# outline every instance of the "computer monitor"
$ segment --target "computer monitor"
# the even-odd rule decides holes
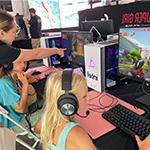
[[[63,30],[62,33],[62,39],[68,40],[67,41],[67,43],[69,51],[71,51],[71,57],[72,55],[71,60],[72,62],[80,64],[84,66],[84,45],[90,43],[94,42],[93,41],[93,33],[88,31],[75,31],[67,30]]]
[[[99,20],[83,21],[81,23],[81,30],[84,31],[88,31],[93,32],[93,41],[96,42],[100,40],[105,40],[107,39],[107,35],[110,34],[114,33],[114,31],[113,20],[109,19],[110,20]]]
[[[120,28],[119,35],[119,73],[120,73],[133,79],[139,80],[144,81],[142,80],[149,81],[150,81],[150,41],[149,43],[150,35],[150,27],[130,27],[128,28]]]
[[[61,58],[60,56],[56,54],[49,57],[43,59],[45,65],[48,66],[55,66],[65,63],[67,63],[68,59],[68,55],[69,56],[71,52],[68,45],[68,42],[65,38],[64,40],[61,36],[59,37],[44,37],[41,39],[42,43],[43,44],[41,44],[43,48],[56,48],[54,47],[61,48],[66,48],[66,50],[64,52],[64,57]]]
[[[48,40],[49,45],[48,46],[48,47],[53,48],[58,47],[56,48],[60,48],[62,44],[60,43],[62,42],[61,39],[62,41],[61,37],[59,38],[53,38]],[[59,65],[61,63],[60,60],[60,56],[56,54],[54,55],[53,55],[48,58],[49,62],[50,65],[51,63],[51,66]]]
[[[144,89],[150,88],[149,84],[150,80],[150,41],[149,43],[150,35],[150,27],[143,26],[137,27],[133,27],[135,26],[131,27],[125,28],[126,27],[120,28],[119,35],[119,60],[118,69],[119,73],[125,76],[134,80],[137,80],[142,82],[141,90],[145,95],[141,98],[137,99],[137,101],[149,106],[150,106],[150,95]]]

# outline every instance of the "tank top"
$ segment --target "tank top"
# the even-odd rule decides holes
[[[65,150],[66,148],[66,140],[68,135],[70,131],[74,126],[79,125],[77,123],[73,122],[69,122],[64,128],[61,133],[58,139],[57,145],[52,144],[50,148],[50,150]]]

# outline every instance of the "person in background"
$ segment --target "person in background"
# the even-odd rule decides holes
[[[30,8],[29,10],[31,19],[29,20],[26,18],[24,18],[25,23],[27,28],[29,27],[31,38],[32,48],[35,48],[40,47],[40,39],[42,35],[41,28],[41,18],[37,15],[36,14],[36,10],[34,8]]]
[[[6,64],[0,66],[0,102],[1,106],[5,108],[9,113],[10,117],[12,117],[15,121],[19,123],[23,118],[25,113],[28,113],[28,106],[34,103],[37,99],[35,90],[33,86],[29,83],[24,71],[26,67],[26,63],[22,62],[18,62],[14,63]],[[13,123],[8,120],[4,118],[0,115],[0,125],[6,127],[13,127],[14,125]]]
[[[22,62],[37,59],[41,59],[47,57],[51,55],[56,54],[60,55],[62,58],[64,55],[64,50],[66,49],[50,48],[36,48],[32,50],[33,49],[24,49],[12,47],[11,45],[15,38],[19,32],[18,28],[17,27],[16,23],[13,17],[8,13],[6,11],[0,10],[0,64],[7,64],[11,62]]]
[[[75,122],[74,118],[75,114],[79,115],[78,112],[72,115],[68,116],[63,114],[61,109],[60,104],[65,103],[66,98],[65,98],[63,94],[69,95],[68,92],[74,97],[75,95],[78,104],[78,108],[77,109],[79,112],[84,110],[86,107],[88,99],[87,95],[88,93],[88,89],[85,77],[80,73],[74,72],[72,73],[71,86],[72,86],[71,90],[67,91],[61,90],[65,88],[63,88],[63,84],[66,83],[63,78],[64,71],[60,71],[51,75],[48,79],[46,84],[45,93],[45,106],[42,117],[35,126],[35,132],[39,133],[41,135],[41,139],[43,144],[43,149],[46,150],[54,150],[58,149],[65,150],[96,150],[96,148],[87,133]],[[148,136],[144,141],[140,141],[138,137],[136,137],[140,150],[149,150],[150,144],[150,136]],[[68,77],[67,80],[69,80]],[[62,101],[59,100],[62,99]]]

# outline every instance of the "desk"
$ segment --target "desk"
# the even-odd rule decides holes
[[[87,117],[83,118],[77,115],[75,117],[76,122],[78,122],[82,128],[84,128],[87,133],[94,139],[95,139],[115,129],[116,127],[107,121],[102,117],[102,114],[107,111],[111,108],[118,104],[120,104],[124,106],[134,112],[140,115],[144,114],[146,112],[142,110],[144,109],[136,108],[132,105],[110,94],[104,92],[102,93],[97,92],[93,90],[89,92],[88,93],[88,99],[87,106],[86,110],[89,110],[90,112],[90,113]],[[82,112],[80,112],[78,113],[82,115],[84,113],[85,115],[85,110]]]
[[[138,147],[136,141],[128,135],[123,132],[119,129],[116,129],[94,140],[93,141],[98,150],[138,150]],[[143,95],[144,94],[140,89],[136,91],[135,90],[139,87],[139,83],[133,82],[132,83],[118,87],[113,88],[109,90],[108,89],[108,94],[109,93],[129,103],[133,104],[135,99]],[[150,108],[137,103],[136,104],[137,106],[147,110],[146,118],[149,118],[150,120]],[[135,93],[136,92],[138,93]]]
[[[93,142],[97,148],[99,150],[138,150],[138,147],[135,140],[128,135],[123,132],[119,129],[116,129],[98,138],[93,140]],[[139,88],[137,91],[134,89],[137,89],[139,87],[139,83],[133,82],[130,83],[125,85],[118,86],[120,87],[115,87],[111,89],[108,90],[108,94],[109,93],[123,100],[132,104],[134,103],[134,99],[139,97],[143,95],[142,91]],[[41,81],[38,83],[37,87],[43,90],[43,87],[42,87],[45,83]],[[150,108],[144,106],[139,104],[135,104],[142,108],[146,108],[146,111],[149,112],[150,112]],[[150,116],[148,112],[146,116],[148,118],[150,118]],[[136,91],[137,93],[135,93]]]

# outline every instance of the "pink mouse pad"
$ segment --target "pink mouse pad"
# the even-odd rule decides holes
[[[90,110],[90,114],[85,118],[82,118],[76,115],[75,117],[77,123],[78,122],[81,127],[94,139],[95,139],[103,135],[116,128],[116,127],[107,121],[101,116],[103,112],[108,110],[117,104],[120,104],[124,106],[138,114],[141,115],[145,113],[145,111],[139,108],[135,108],[130,104],[107,93],[100,93],[95,91],[91,91],[89,92],[88,93],[89,98],[88,103],[87,110]],[[85,115],[85,110],[84,112],[80,112],[81,115]]]
[[[42,79],[46,78],[44,77],[48,75],[50,75],[48,74],[61,70],[59,69],[54,67],[41,66],[37,67],[31,68],[26,71],[27,75],[29,73],[33,73],[35,71],[40,71],[41,73],[42,74],[35,75],[33,75],[41,79]]]

